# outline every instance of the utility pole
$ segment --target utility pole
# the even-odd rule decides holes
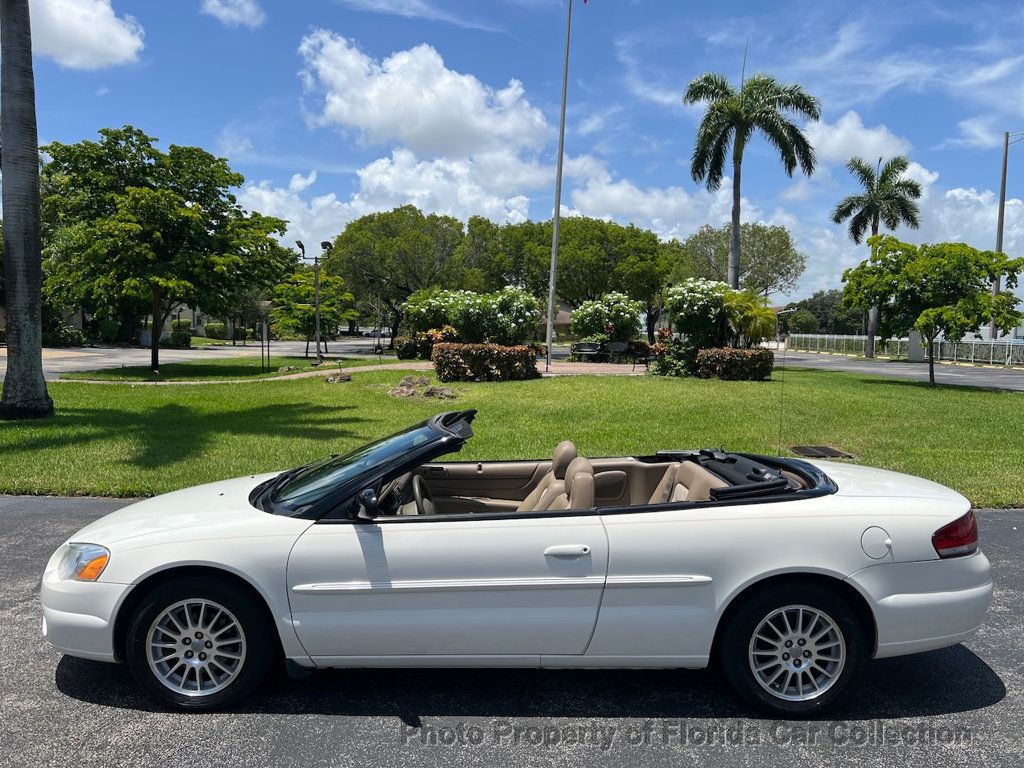
[[[562,185],[568,78],[573,0],[567,0],[565,39],[561,98],[561,107],[553,217],[553,233],[550,265],[546,336],[546,371],[550,370],[556,295],[556,278],[558,254],[561,196]]]
[[[997,215],[996,252],[1003,252],[1003,243],[1005,212],[1008,154],[1009,146],[1024,139],[1024,132],[1017,132],[1013,134],[1009,132],[1004,132],[999,203]],[[992,292],[994,296],[1000,293],[1000,278],[997,274],[992,284]],[[999,333],[994,320],[990,327],[990,337],[993,342]]]

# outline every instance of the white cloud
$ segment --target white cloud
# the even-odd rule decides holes
[[[854,111],[848,111],[832,124],[822,120],[808,123],[804,129],[804,133],[814,148],[819,162],[825,164],[845,164],[852,156],[859,156],[870,162],[880,157],[888,158],[908,153],[911,148],[910,142],[904,138],[896,135],[883,124],[866,128],[860,115]]]
[[[301,192],[307,189],[315,183],[317,179],[317,170],[312,170],[308,175],[304,176],[300,173],[297,173],[292,176],[289,183],[289,190],[296,193]]]
[[[93,70],[136,61],[143,46],[144,30],[132,16],[117,16],[110,0],[32,0],[30,4],[34,53],[52,58],[62,66],[73,69]]]
[[[418,18],[449,23],[466,28],[488,31],[498,31],[500,27],[449,12],[439,7],[435,3],[428,0],[337,0],[339,3],[355,10],[411,18]]]
[[[965,147],[987,149],[1000,146],[1003,140],[1003,133],[995,127],[996,118],[992,115],[969,118],[961,121],[957,124],[961,135],[957,137],[948,139],[941,143],[939,147]]]
[[[201,12],[214,17],[227,26],[232,27],[245,26],[253,29],[262,25],[266,19],[266,14],[257,0],[203,0],[201,7]]]
[[[353,42],[326,30],[316,30],[302,40],[299,51],[306,64],[304,75],[307,92],[315,95],[319,103],[313,122],[318,125],[331,125],[358,132],[366,141],[380,144],[396,141],[418,153],[464,156],[475,152],[499,149],[537,149],[543,145],[551,133],[542,112],[526,100],[522,84],[514,79],[501,89],[490,88],[475,77],[448,69],[438,51],[424,44],[377,61],[360,51]]]

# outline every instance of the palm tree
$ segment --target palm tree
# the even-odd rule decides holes
[[[39,161],[29,7],[29,0],[0,0],[0,140],[3,181],[2,188],[4,279],[6,302],[7,368],[0,405],[0,418],[20,418],[44,416],[53,412],[53,405],[47,391],[42,369],[40,204]]]
[[[910,166],[907,156],[895,156],[883,165],[881,156],[875,168],[860,157],[852,157],[846,166],[863,188],[863,193],[848,196],[839,202],[832,215],[833,223],[840,224],[849,218],[848,233],[854,243],[859,245],[869,229],[872,237],[878,235],[881,224],[894,231],[902,222],[914,229],[919,228],[919,207],[915,201],[921,197],[922,189],[918,182],[903,175]],[[865,352],[867,357],[874,357],[878,318],[878,307],[870,307],[868,315],[867,340]]]
[[[698,182],[706,181],[708,190],[717,190],[723,177],[728,153],[731,145],[733,166],[732,177],[733,192],[731,238],[727,279],[732,288],[739,289],[741,181],[741,169],[744,150],[755,131],[759,131],[778,152],[788,175],[792,175],[798,166],[806,175],[811,175],[816,167],[814,150],[801,131],[786,113],[816,121],[820,116],[820,102],[797,84],[783,84],[767,74],[756,74],[742,82],[739,90],[734,89],[725,76],[714,73],[705,73],[690,82],[683,100],[688,104],[707,102],[708,106],[698,128],[691,166],[692,178]]]

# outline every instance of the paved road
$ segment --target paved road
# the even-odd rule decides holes
[[[39,634],[38,579],[44,560],[72,531],[124,502],[106,500],[0,497],[0,650],[4,687],[0,699],[0,766],[196,766],[412,766],[537,765],[878,766],[1018,766],[1024,764],[1022,619],[1024,608],[1024,510],[981,513],[983,543],[996,569],[996,595],[986,626],[970,643],[931,653],[873,663],[857,698],[832,720],[804,723],[751,718],[735,701],[715,674],[702,671],[376,670],[319,673],[306,682],[277,681],[238,712],[184,716],[154,710],[137,692],[124,668],[62,657],[43,643]]]
[[[878,375],[924,382],[928,382],[928,366],[924,363],[892,362],[885,360],[871,360],[835,354],[790,351],[785,354],[786,366],[796,368],[808,368]],[[980,387],[1018,391],[1024,391],[1024,368],[1004,368],[943,364],[937,363],[935,372],[937,384]],[[776,366],[782,362],[782,352],[776,352]]]
[[[87,347],[72,349],[45,349],[43,353],[44,376],[48,380],[58,380],[62,373],[128,366],[142,366],[150,364],[150,353],[149,349],[112,347]],[[205,346],[186,350],[164,349],[160,350],[160,361],[165,363],[207,360],[217,358],[244,357],[258,357],[260,353],[259,345]],[[372,356],[375,339],[355,337],[329,342],[329,357],[342,356]],[[271,345],[271,353],[275,356],[302,356],[305,352],[305,342],[274,341]],[[0,381],[6,372],[6,348],[0,345]],[[555,359],[564,359],[568,354],[567,348],[555,347],[554,354]]]

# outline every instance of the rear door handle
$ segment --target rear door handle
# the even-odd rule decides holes
[[[581,557],[590,554],[591,550],[590,545],[580,544],[568,544],[564,545],[553,545],[545,549],[544,555],[548,557]]]
[[[446,467],[434,466],[427,466],[425,469],[425,473],[430,476],[436,477],[439,476],[448,476],[448,470]]]

